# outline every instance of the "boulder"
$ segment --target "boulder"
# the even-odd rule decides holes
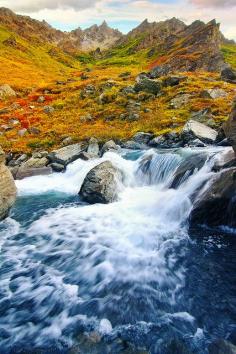
[[[20,180],[28,177],[44,175],[49,175],[53,173],[52,168],[48,166],[47,166],[35,168],[24,169],[20,167],[18,169],[15,176],[15,179]]]
[[[27,134],[27,129],[26,128],[22,128],[24,129],[21,129],[18,131],[18,135],[21,137],[25,136],[26,132]]]
[[[64,146],[71,145],[73,142],[73,138],[71,137],[65,137],[67,138],[63,139],[62,144]]]
[[[189,218],[191,226],[202,225],[206,225],[212,227],[222,226],[222,225],[230,227],[236,227],[236,167],[227,169],[215,175],[198,197],[195,202]]]
[[[132,140],[128,140],[130,141],[123,142],[122,145],[123,148],[137,150],[142,150],[147,149],[147,145],[143,144],[141,144]]]
[[[209,345],[209,354],[236,354],[236,346],[229,342],[222,339],[220,339],[215,341]]]
[[[217,172],[223,169],[233,167],[235,166],[236,168],[236,158],[233,150],[232,148],[230,149],[228,151],[228,149],[218,156],[214,163],[213,170],[213,171]]]
[[[191,97],[191,95],[189,94],[180,94],[178,95],[170,101],[170,107],[175,109],[179,109],[180,108],[188,103]]]
[[[181,82],[187,79],[187,77],[185,76],[167,76],[163,81],[163,86],[165,87],[172,86],[176,86],[180,84],[180,82]]]
[[[223,98],[227,96],[227,94],[223,89],[217,88],[215,89],[213,89],[203,90],[200,95],[202,98],[211,99]]]
[[[214,143],[216,140],[217,136],[217,132],[213,129],[199,122],[193,120],[189,120],[185,125],[181,133],[182,138],[185,143],[189,143],[191,140],[200,139],[202,142],[207,143]]]
[[[90,137],[89,144],[87,149],[87,153],[92,157],[94,157],[94,158],[99,156],[99,150],[100,152],[99,147],[98,141],[97,139],[92,137],[91,139]]]
[[[51,168],[47,167],[46,167],[48,163],[48,159],[45,157],[31,157],[30,159],[20,164],[20,165],[17,171],[18,172],[14,171],[15,175],[15,179],[21,179],[32,176],[40,175],[44,175],[51,174],[52,172]],[[20,161],[18,159],[16,162]]]
[[[149,143],[152,138],[153,140],[154,134],[142,132],[139,132],[135,134],[133,138],[134,141],[141,144],[147,144]]]
[[[47,114],[51,114],[56,110],[51,106],[44,106],[43,111],[45,111],[43,112]]]
[[[14,97],[16,96],[16,92],[7,84],[3,84],[5,85],[0,86],[0,100],[6,99],[7,98]]]
[[[122,175],[121,171],[114,167],[111,162],[105,161],[92,169],[86,176],[79,193],[80,197],[85,201],[91,204],[100,203],[105,204],[113,202],[117,200],[118,198],[119,183],[122,181]]]
[[[65,166],[62,165],[58,163],[53,163],[49,166],[54,170],[52,171],[59,172],[63,172],[65,170]]]
[[[201,169],[205,163],[207,156],[204,154],[196,154],[190,156],[181,163],[175,172],[171,183],[170,188],[174,188],[175,189],[179,187],[179,185],[185,181],[192,175],[197,171]]]
[[[0,220],[1,220],[8,216],[9,211],[10,209],[13,205],[16,199],[16,194],[17,192],[13,177],[11,173],[5,164],[5,155],[2,149],[0,147]]]
[[[233,102],[232,110],[228,120],[224,125],[223,128],[226,136],[229,142],[232,146],[236,155],[236,96]]]
[[[106,142],[103,146],[101,150],[101,155],[104,156],[102,155],[109,151],[112,152],[119,152],[120,148],[120,146],[116,144],[113,140],[109,140],[111,141]]]
[[[139,92],[142,91],[150,93],[156,95],[161,92],[162,88],[162,81],[158,80],[154,80],[146,78],[142,78],[144,79],[140,79],[139,82],[136,83],[134,87],[135,92]]]
[[[69,145],[67,146],[54,151],[48,154],[48,159],[53,163],[55,162],[63,165],[64,166],[65,166],[79,158],[81,152],[85,150],[85,147],[81,144],[78,143],[78,144]]]
[[[221,72],[221,78],[222,80],[227,82],[230,83],[236,84],[236,71],[231,68],[232,67],[226,67],[228,68],[224,68]]]
[[[178,148],[183,146],[183,143],[180,138],[179,134],[173,132],[171,133],[167,133],[163,135],[156,137],[149,142],[148,145],[155,148],[159,148],[163,149],[170,148]]]

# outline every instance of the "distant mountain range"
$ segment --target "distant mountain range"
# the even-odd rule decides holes
[[[53,28],[45,21],[38,21],[26,16],[18,15],[6,8],[0,8],[0,26],[3,26],[18,36],[34,43],[48,43],[53,45],[67,54],[74,55],[79,52],[91,52],[98,51],[104,58],[121,55],[126,56],[132,55],[138,52],[144,52],[150,63],[150,67],[160,66],[163,74],[173,71],[194,71],[198,70],[211,71],[220,71],[224,65],[224,59],[220,47],[222,43],[230,43],[224,37],[219,28],[219,24],[214,20],[206,24],[201,21],[196,21],[188,26],[183,22],[175,18],[164,21],[150,23],[146,20],[126,35],[115,29],[110,28],[105,21],[100,26],[94,25],[89,28],[84,30],[78,28],[70,32],[64,32]],[[13,45],[17,46],[16,40],[12,36],[3,43],[10,46]]]

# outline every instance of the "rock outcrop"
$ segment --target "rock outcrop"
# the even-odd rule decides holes
[[[213,227],[224,225],[230,227],[236,227],[236,167],[233,168],[227,169],[215,175],[212,181],[210,181],[203,192],[199,195],[194,204],[191,212],[190,219],[190,226],[201,225],[205,225]]]
[[[119,183],[122,181],[122,175],[121,171],[114,167],[111,162],[105,161],[100,164],[92,169],[86,176],[79,193],[80,197],[85,201],[91,204],[100,203],[105,204],[113,202],[117,200],[118,198]]]
[[[81,144],[72,144],[74,145],[69,145],[67,146],[54,151],[47,156],[51,163],[58,163],[64,166],[65,166],[79,158],[81,153],[85,150],[85,147]]]
[[[236,96],[233,102],[232,110],[228,120],[224,125],[223,127],[224,131],[229,143],[231,144],[236,154]]]
[[[181,135],[184,142],[187,143],[192,140],[196,139],[196,138],[201,140],[202,142],[207,143],[213,143],[216,141],[217,137],[217,131],[201,123],[194,120],[189,120],[185,125],[182,131]]]
[[[16,197],[16,188],[13,177],[12,177],[11,173],[7,167],[5,165],[5,155],[3,151],[0,146],[0,220],[4,219],[8,214],[10,209],[13,205],[15,201]]]

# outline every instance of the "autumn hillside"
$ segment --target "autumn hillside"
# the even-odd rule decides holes
[[[93,28],[89,30],[90,43],[110,43],[110,48],[84,51],[80,46],[83,41],[83,35],[79,29],[71,34],[59,33],[46,25],[13,15],[11,24],[11,13],[7,19],[2,15],[0,10],[0,56],[1,68],[0,85],[9,85],[13,92],[5,95],[0,93],[0,144],[7,151],[29,152],[33,150],[51,150],[62,145],[67,141],[74,142],[86,139],[94,136],[101,140],[113,139],[118,140],[127,139],[139,130],[153,132],[158,135],[172,131],[179,131],[190,117],[197,112],[207,112],[203,118],[211,125],[217,127],[227,118],[236,87],[234,83],[222,79],[220,72],[227,62],[236,69],[236,45],[231,42],[222,42],[218,24],[213,21],[208,24],[200,22],[187,26],[177,19],[151,24],[145,21],[135,30],[124,36],[112,31],[104,23],[99,30],[99,38]],[[139,90],[137,86],[137,76],[142,72],[150,73],[156,67],[159,71],[154,79],[154,85],[160,86],[160,90],[146,89]],[[29,32],[19,29],[18,21],[23,21],[33,29]],[[46,33],[47,41],[42,41],[43,31],[37,36],[38,25]],[[214,98],[208,93],[216,89],[219,94]],[[117,36],[115,44],[110,36]],[[173,76],[180,78],[173,84]]]

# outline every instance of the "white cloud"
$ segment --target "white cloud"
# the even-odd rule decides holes
[[[190,0],[191,3],[197,6],[202,7],[216,7],[220,8],[225,7],[235,6],[235,0]]]
[[[19,0],[15,1],[7,0],[2,0],[0,3],[1,6],[9,7],[10,6],[12,10],[31,13],[46,9],[59,9],[57,8],[63,9],[72,8],[76,10],[79,10],[93,7],[100,0],[33,0],[35,1],[29,0]]]

